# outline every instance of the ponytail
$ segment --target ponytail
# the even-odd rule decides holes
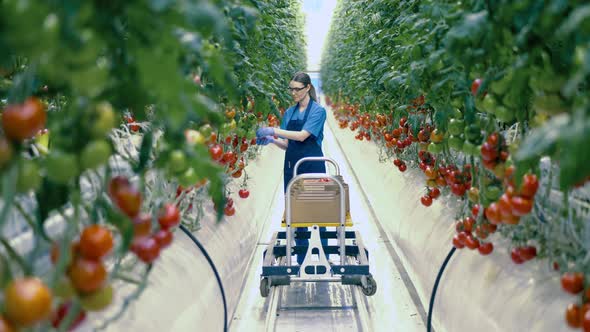
[[[314,102],[318,103],[318,101],[316,91],[314,86],[310,82],[310,88],[309,93],[310,97]]]

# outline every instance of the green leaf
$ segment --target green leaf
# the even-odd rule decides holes
[[[564,35],[568,35],[577,30],[580,24],[586,20],[590,20],[590,4],[586,4],[578,7],[574,9],[557,30],[557,35],[563,36]]]
[[[153,147],[154,137],[153,130],[149,130],[142,136],[142,141],[139,152],[139,159],[137,164],[134,168],[134,172],[139,173],[143,173],[147,166],[150,160]]]
[[[514,157],[516,161],[521,161],[539,157],[545,155],[551,155],[561,135],[569,125],[570,120],[570,116],[566,114],[562,114],[551,119],[542,127],[533,129],[520,145],[518,150]]]

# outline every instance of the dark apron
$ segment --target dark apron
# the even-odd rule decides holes
[[[323,157],[323,153],[321,148],[317,143],[316,138],[312,135],[311,135],[302,142],[293,140],[288,140],[288,144],[285,156],[284,167],[284,192],[286,192],[287,185],[292,178],[295,165],[299,160],[305,157]],[[305,111],[304,118],[301,120],[293,120],[293,115],[300,111],[297,105],[290,118],[287,124],[286,130],[291,131],[301,131],[308,118],[312,105],[314,101],[310,99],[309,103]],[[326,173],[325,162],[309,161],[300,165],[298,169],[298,174],[309,173]]]
[[[289,140],[285,156],[284,167],[284,191],[286,194],[286,187],[293,177],[295,164],[301,159],[305,157],[323,157],[323,153],[314,136],[311,135],[302,142],[293,140]],[[297,105],[287,125],[286,131],[301,131],[310,113],[313,101],[311,98],[305,112],[303,120],[293,120],[293,115],[300,111]],[[315,161],[309,161],[301,164],[298,169],[298,174],[309,173],[326,173],[325,162]],[[295,243],[299,246],[303,245],[308,246],[310,241],[306,239],[298,239],[295,234]],[[297,263],[301,265],[306,255],[297,254]],[[321,239],[322,246],[327,246],[327,239]],[[295,230],[303,231],[307,230],[307,227],[299,227]],[[320,227],[320,231],[325,231],[326,227]]]

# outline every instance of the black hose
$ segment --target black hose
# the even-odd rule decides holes
[[[180,228],[199,248],[202,252],[209,263],[213,271],[219,286],[221,293],[223,302],[224,312],[224,332],[228,332],[228,320],[227,303],[222,281],[216,268],[215,265],[206,250],[194,235],[185,228],[181,223]]]
[[[449,261],[456,249],[455,247],[452,247],[442,265],[438,273],[433,289],[430,300],[428,315],[427,322],[427,332],[431,332],[432,330],[432,316],[434,304],[435,297],[440,280],[445,269]]]

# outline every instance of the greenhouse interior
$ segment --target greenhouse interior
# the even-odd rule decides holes
[[[309,332],[324,331],[529,332],[590,331],[590,3],[578,0],[452,0],[175,0],[83,1],[0,0],[0,332],[131,331]]]

